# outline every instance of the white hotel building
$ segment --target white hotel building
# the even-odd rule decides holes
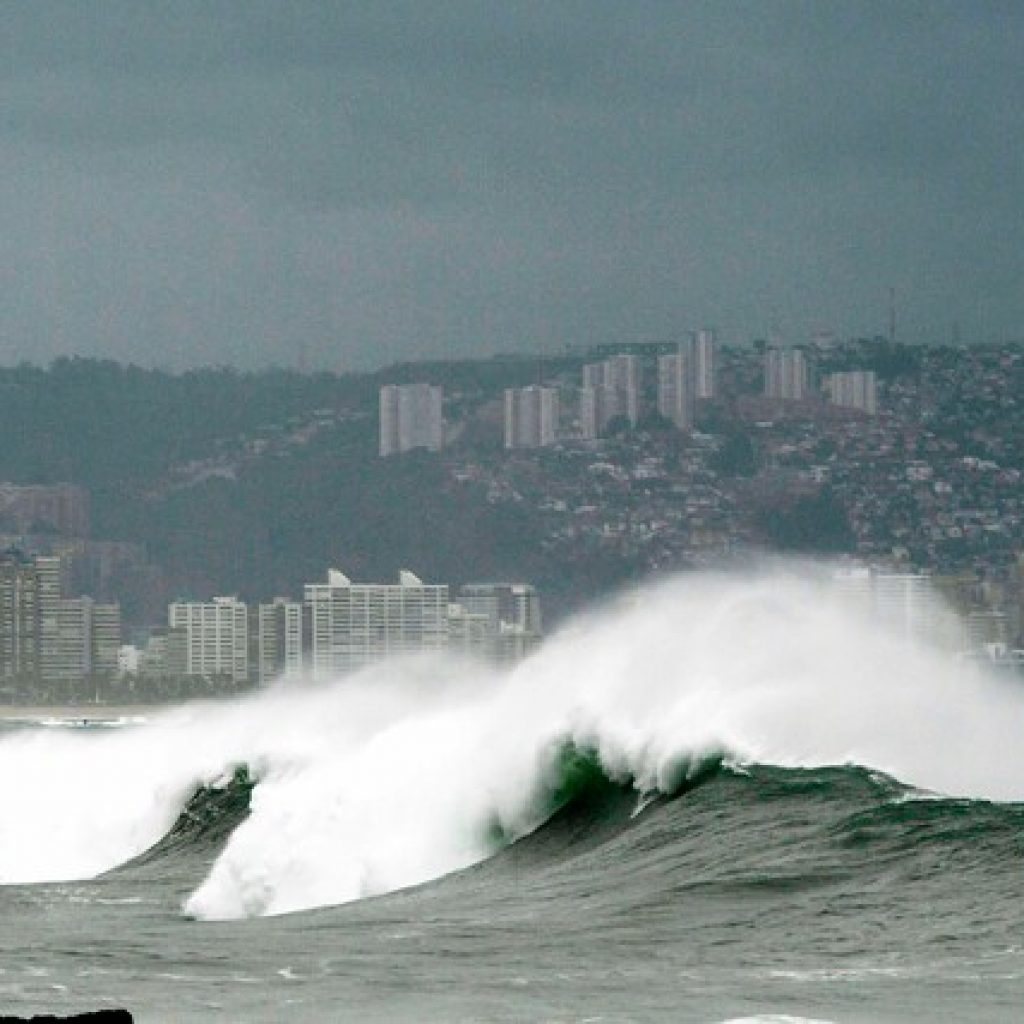
[[[173,630],[180,630],[184,635],[185,675],[211,678],[227,677],[237,684],[244,684],[248,678],[248,617],[246,604],[233,597],[216,597],[210,602],[177,602],[170,605],[168,611],[168,625]]]
[[[306,584],[305,600],[310,616],[310,665],[313,676],[321,678],[341,674],[391,655],[446,649],[449,636],[449,589],[447,585],[426,585],[410,571],[400,571],[398,584],[355,584],[340,571],[331,569],[326,583]]]

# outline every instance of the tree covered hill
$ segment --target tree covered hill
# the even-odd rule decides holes
[[[367,402],[376,387],[371,377],[323,375],[307,376],[280,369],[247,375],[226,368],[197,370],[178,375],[92,359],[60,358],[45,369],[23,364],[15,368],[0,368],[0,430],[7,443],[0,447],[0,479],[23,483],[75,482],[92,490],[118,483],[152,480],[178,462],[205,456],[218,441],[250,432],[267,423],[278,422],[324,404]]]
[[[208,456],[220,445],[305,416],[320,408],[375,412],[378,389],[382,383],[424,380],[443,386],[456,405],[498,393],[502,388],[529,383],[538,377],[536,358],[516,357],[398,365],[372,374],[299,373],[279,368],[246,374],[230,368],[205,368],[177,374],[104,360],[62,357],[45,369],[27,364],[0,369],[0,430],[6,442],[0,448],[0,480],[24,483],[75,482],[92,490],[117,483],[154,480],[176,464]],[[546,372],[578,364],[578,360],[566,359],[545,363]]]
[[[438,459],[421,452],[384,460],[377,456],[377,393],[381,382],[423,379],[443,385],[455,415],[498,394],[501,388],[535,380],[538,367],[533,359],[502,359],[402,366],[367,375],[301,374],[280,369],[248,374],[218,367],[177,374],[76,357],[56,360],[47,370],[27,365],[0,370],[0,479],[21,483],[72,482],[91,491],[94,538],[142,542],[160,571],[162,593],[145,603],[152,609],[177,596],[207,597],[215,593],[237,593],[251,600],[301,592],[302,583],[321,578],[329,565],[337,565],[357,579],[388,579],[405,566],[432,580],[453,582],[507,576],[526,578],[542,571],[534,526],[524,512],[490,505],[478,494],[453,482]]]

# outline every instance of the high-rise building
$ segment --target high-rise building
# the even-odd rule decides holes
[[[15,689],[26,693],[42,686],[50,697],[70,699],[80,694],[87,681],[113,677],[116,672],[120,637],[120,607],[115,604],[97,604],[89,597],[68,597],[69,563],[60,556],[39,556],[30,561],[10,552],[0,558],[0,680],[9,679]]]
[[[593,439],[602,435],[610,422],[619,417],[624,418],[632,427],[637,424],[639,412],[640,374],[639,357],[634,354],[616,354],[601,362],[584,365],[582,375],[582,387],[579,394],[581,435],[585,438]]]
[[[301,603],[278,597],[271,603],[260,603],[252,612],[250,627],[250,666],[255,682],[265,684],[280,676],[299,673],[303,667],[303,608]]]
[[[174,602],[168,608],[168,626],[185,632],[185,675],[208,678],[227,678],[237,685],[244,684],[248,678],[248,618],[246,605],[233,597],[216,597],[210,602]]]
[[[638,356],[631,354],[619,354],[609,357],[604,363],[604,386],[613,393],[616,408],[612,415],[625,417],[631,426],[636,426],[639,415],[640,370]]]
[[[506,449],[545,447],[556,443],[559,413],[559,396],[556,388],[537,386],[515,389],[506,389],[504,393],[504,445]]]
[[[875,415],[877,411],[877,381],[875,371],[867,370],[855,370],[832,373],[828,378],[826,384],[832,404],[861,411],[869,415]]]
[[[92,627],[91,650],[92,673],[95,678],[106,679],[112,678],[117,674],[119,653],[121,646],[121,612],[120,605],[116,603],[94,603],[92,609]]]
[[[183,627],[163,627],[152,630],[144,649],[140,652],[138,674],[145,677],[181,680],[187,675],[188,659],[188,630]]]
[[[73,624],[74,614],[63,609],[63,603],[70,597],[70,561],[59,555],[38,556],[34,559],[39,579],[39,612],[40,616],[39,639],[40,676],[45,682],[67,681],[69,660],[74,662],[74,656],[61,639],[62,624]]]
[[[398,584],[355,584],[340,571],[331,569],[326,583],[305,585],[305,599],[309,612],[311,647],[310,653],[312,673],[319,678],[347,672],[387,656],[445,649],[449,634],[448,617],[449,593],[447,585],[426,585],[410,571],[401,570]]]
[[[494,636],[489,616],[481,612],[472,612],[460,603],[451,603],[448,609],[449,639],[449,649],[457,653],[480,659],[491,659],[494,653]]]
[[[600,414],[598,394],[598,389],[587,386],[579,388],[578,397],[579,423],[580,434],[583,439],[593,440],[600,436]]]
[[[421,382],[407,385],[385,385],[380,388],[380,417],[379,450],[382,457],[398,454],[419,448],[437,452],[443,448],[444,428],[442,411],[443,393],[440,387]]]
[[[7,552],[0,555],[0,688],[7,694],[30,692],[39,682],[39,638],[40,620],[39,597],[39,577],[36,565],[16,552]]]
[[[478,583],[461,586],[458,597],[459,604],[468,614],[485,617],[490,638],[490,656],[500,662],[509,663],[520,659],[538,646],[542,638],[542,623],[539,597],[533,585],[522,583]]]
[[[671,421],[681,430],[689,429],[693,424],[694,403],[693,399],[692,376],[689,372],[688,357],[682,353],[658,356],[658,411],[660,415]]]
[[[93,675],[92,653],[93,649],[93,601],[87,597],[61,599],[56,606],[56,629],[54,635],[45,637],[41,650],[42,677],[44,683],[69,694],[79,685]]]
[[[803,400],[806,394],[808,385],[808,370],[805,356],[802,350],[793,348],[769,347],[765,353],[764,380],[766,398],[788,400]]]
[[[496,632],[501,622],[518,625],[539,635],[542,630],[542,623],[539,596],[534,585],[525,583],[471,583],[459,587],[458,602],[472,612],[486,615],[492,629]]]
[[[599,388],[603,386],[605,382],[605,366],[604,362],[593,363],[585,364],[582,369],[582,386],[585,388]]]
[[[715,374],[716,342],[714,330],[707,328],[703,328],[692,333],[685,353],[688,359],[692,381],[693,396],[698,399],[709,399],[715,397]]]

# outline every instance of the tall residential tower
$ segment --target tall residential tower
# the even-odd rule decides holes
[[[443,394],[440,387],[421,382],[407,385],[383,385],[380,390],[380,409],[379,451],[381,456],[389,456],[420,448],[436,452],[443,448],[444,428],[442,412]]]
[[[504,393],[504,447],[508,449],[545,447],[556,443],[559,413],[559,396],[556,387],[529,386],[524,388],[506,389]]]

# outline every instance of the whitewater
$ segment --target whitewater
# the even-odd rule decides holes
[[[1017,802],[1024,799],[1024,685],[892,632],[836,592],[827,567],[774,565],[746,572],[679,576],[626,593],[568,623],[529,658],[508,670],[443,656],[393,660],[327,683],[293,678],[237,700],[191,704],[108,729],[18,728],[0,735],[0,883],[29,905],[73,892],[89,901],[134,899],[164,907],[167,935],[198,937],[234,922],[314,910],[364,921],[390,904],[366,897],[420,901],[388,920],[397,934],[423,935],[436,913],[464,914],[468,902],[493,922],[496,907],[537,897],[529,912],[540,928],[570,929],[567,950],[587,945],[570,921],[582,912],[579,876],[562,876],[566,846],[589,858],[600,888],[586,890],[585,900],[627,899],[622,914],[654,914],[653,923],[625,947],[641,958],[660,958],[665,944],[700,943],[698,906],[671,927],[664,916],[666,893],[687,893],[684,871],[708,872],[696,851],[720,858],[753,835],[749,862],[808,872],[811,889],[872,870],[870,857],[835,869],[835,858],[860,858],[859,843],[922,834],[969,807],[974,827],[994,830],[997,864],[1005,863],[1004,834],[1020,837]],[[863,994],[886,979],[925,977],[910,934],[906,961],[848,957],[838,964],[810,952],[781,966],[773,955],[747,966],[759,984],[807,992],[856,980]],[[172,854],[156,874],[130,868],[186,818],[196,794],[228,788],[240,768],[250,783],[247,809],[204,856]],[[816,996],[798,1007],[710,1000],[693,1020],[834,1018],[834,1006]],[[266,933],[217,932],[217,943],[248,948],[287,934],[301,913]],[[729,891],[744,922],[765,893]],[[450,1019],[446,1013],[408,1016],[393,999],[379,1019]],[[989,954],[1020,960],[1009,935],[992,939]],[[292,965],[277,964],[275,986],[294,980]],[[612,936],[624,923],[609,909],[601,925]],[[913,1003],[898,1017],[864,1015],[856,1019],[917,1019]],[[636,992],[631,1019],[643,1019],[645,1000]],[[498,1012],[474,1017],[470,999],[462,1019],[503,1019]],[[165,1020],[159,998],[152,995],[152,1020]],[[651,997],[660,985],[637,966]],[[653,867],[648,850],[673,850]],[[554,894],[530,890],[559,878]],[[550,873],[524,877],[526,862]],[[800,813],[778,817],[795,800]],[[508,1006],[526,1006],[511,989]]]
[[[17,826],[18,842],[0,848],[0,881],[7,883],[84,878],[109,869],[150,847],[171,827],[191,793],[244,764],[257,780],[250,819],[237,830],[205,883],[187,900],[185,911],[205,919],[282,913],[364,897],[433,878],[495,853],[495,835],[509,841],[536,828],[550,810],[559,756],[566,744],[595,752],[610,777],[628,782],[641,795],[672,792],[709,757],[790,767],[850,764],[877,769],[909,785],[947,795],[1005,800],[1024,799],[1024,700],[1006,684],[928,647],[911,645],[843,602],[824,576],[776,571],[758,576],[683,577],[627,596],[563,629],[539,654],[509,673],[440,658],[389,662],[323,686],[291,679],[264,693],[225,704],[201,704],[160,715],[143,728],[106,736],[35,734],[7,740],[0,748],[0,819]]]

